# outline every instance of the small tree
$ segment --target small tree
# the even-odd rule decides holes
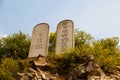
[[[79,29],[75,29],[74,35],[75,43],[75,47],[78,47],[82,45],[88,44],[88,45],[92,44],[92,43],[94,39],[91,35],[84,31],[80,31]]]
[[[19,58],[22,59],[27,58],[28,53],[30,44],[30,40],[29,36],[24,34],[25,33],[19,32],[18,33],[14,33],[14,34],[9,36],[5,38],[2,38],[1,40],[0,53],[2,56],[3,57],[13,57],[15,59]]]
[[[94,40],[94,38],[88,33],[84,31],[80,31],[79,29],[75,29],[74,35],[75,43],[75,50],[76,52],[81,58],[85,55],[91,53],[92,45],[92,44]]]

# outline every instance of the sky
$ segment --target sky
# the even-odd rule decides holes
[[[117,36],[120,37],[120,0],[0,0],[0,37],[3,36],[9,35],[21,31],[26,34],[32,35],[32,31],[34,26],[40,23],[48,23],[50,27],[50,32],[55,32],[57,27],[57,24],[61,21],[67,19],[69,19],[73,21],[74,23],[74,27],[79,29],[85,31],[93,36],[94,38],[99,39],[104,38]]]

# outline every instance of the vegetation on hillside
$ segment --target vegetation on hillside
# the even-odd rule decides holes
[[[74,36],[75,44],[75,48],[74,50],[70,50],[64,54],[55,55],[55,44],[56,34],[55,32],[51,32],[50,34],[49,41],[49,50],[48,57],[52,60],[53,60],[55,64],[58,69],[62,69],[60,71],[64,70],[66,68],[71,67],[75,67],[78,63],[82,63],[82,60],[84,56],[88,54],[92,54],[94,55],[97,62],[104,71],[104,72],[108,73],[112,71],[113,70],[117,69],[116,66],[119,65],[120,65],[119,60],[120,62],[120,48],[118,44],[119,44],[119,38],[117,37],[108,38],[97,40],[94,39],[91,35],[84,31],[80,31],[79,29],[75,29]],[[30,66],[30,60],[28,59],[27,58],[29,50],[30,44],[31,39],[30,39],[29,35],[27,35],[21,32],[17,32],[19,33],[15,33],[4,38],[1,38],[0,41],[0,80],[15,80],[18,72],[22,72],[25,68]]]
[[[27,58],[28,53],[29,51],[30,41],[30,37],[27,35],[21,32],[17,32],[19,33],[15,33],[7,37],[3,38],[0,39],[0,56],[1,58],[6,57],[4,58],[8,57],[12,57],[14,59],[23,59]]]

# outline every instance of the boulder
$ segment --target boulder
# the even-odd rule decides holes
[[[83,62],[85,63],[81,64],[80,64],[72,70],[70,72],[69,79],[72,80],[108,80],[108,77],[106,75],[101,69],[96,62],[94,56],[92,55],[87,55],[85,56],[84,57]]]

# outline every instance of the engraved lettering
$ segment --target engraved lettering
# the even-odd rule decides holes
[[[39,33],[39,37],[42,37],[42,33]]]
[[[39,49],[43,48],[43,44],[36,44],[35,47],[35,49]]]
[[[61,46],[63,48],[67,46],[67,44],[66,43],[62,43]]]
[[[61,39],[61,42],[68,42],[69,40],[69,38],[65,38]]]
[[[74,47],[73,42],[73,35],[72,37],[73,31],[73,22],[69,20],[65,20],[65,21],[60,22],[58,26],[57,27],[57,32],[56,45],[56,51],[55,49],[56,53],[64,53],[66,49],[73,49],[73,45]],[[72,39],[72,40],[71,41],[71,39]]]
[[[69,35],[67,34],[61,34],[62,37],[67,37]]]
[[[37,41],[37,43],[42,43],[42,39],[40,38],[38,38]]]
[[[67,29],[67,26],[63,26],[63,29]]]
[[[63,33],[68,33],[68,30],[63,30],[62,29]]]

